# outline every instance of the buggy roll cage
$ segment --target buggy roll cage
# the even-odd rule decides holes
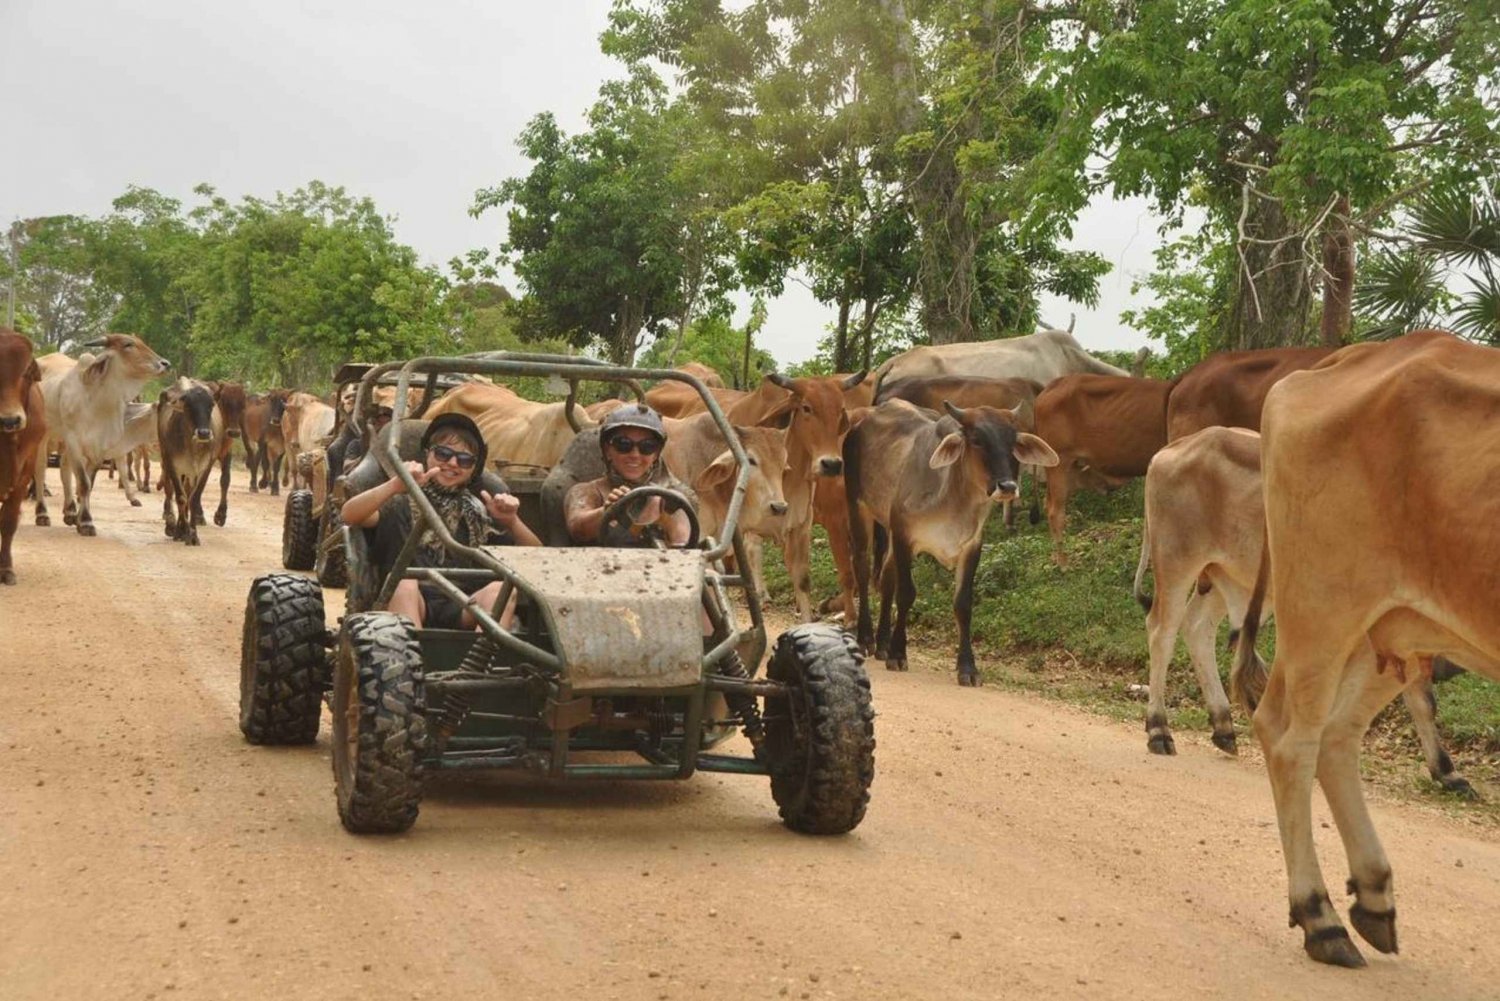
[[[716,600],[703,602],[716,633],[725,636],[703,656],[705,667],[713,666],[734,651],[745,634],[736,627],[726,589],[734,585],[744,589],[751,617],[749,665],[758,665],[766,646],[763,615],[758,596],[744,570],[750,565],[737,524],[751,472],[746,451],[715,398],[695,375],[672,369],[637,369],[574,356],[512,352],[488,352],[462,356],[430,356],[372,366],[363,376],[350,420],[357,433],[364,433],[363,417],[375,385],[391,372],[398,372],[391,424],[394,428],[406,415],[407,395],[413,376],[426,376],[425,400],[429,401],[440,375],[452,373],[524,376],[558,376],[570,384],[565,413],[576,431],[581,429],[573,413],[579,380],[624,384],[640,400],[644,399],[638,379],[679,381],[693,387],[705,404],[737,464],[737,474],[722,530],[722,539],[704,539],[705,584]],[[530,583],[482,548],[459,543],[449,531],[400,458],[398,436],[392,434],[374,454],[387,473],[400,479],[420,512],[426,529],[434,532],[448,551],[462,556],[482,569],[413,568],[409,565],[423,532],[414,526],[372,607],[385,609],[400,579],[413,578],[435,585],[472,613],[484,636],[540,667],[559,672],[564,666],[562,658],[503,629],[496,618],[516,589],[524,593],[543,617],[550,635],[558,634],[551,607]],[[487,612],[452,582],[456,579],[496,579],[504,581],[494,607]],[[739,573],[727,574],[722,560],[732,551]]]

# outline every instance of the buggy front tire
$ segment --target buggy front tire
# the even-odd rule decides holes
[[[786,827],[808,834],[844,834],[856,827],[864,817],[874,773],[874,713],[868,679],[854,637],[829,625],[815,623],[796,627],[780,635],[768,667],[768,678],[786,685],[786,694],[766,698],[766,752],[771,771],[771,791]]]
[[[422,662],[418,638],[409,620],[388,612],[367,612],[348,616],[344,621],[335,668],[333,694],[333,765],[338,811],[343,825],[353,833],[394,833],[408,830],[418,817],[427,736]]]
[[[315,581],[291,574],[272,574],[254,579],[247,598],[243,629],[240,689],[240,729],[250,743],[265,745],[307,744],[316,741],[328,675],[323,595]]]
[[[292,490],[287,497],[284,514],[282,548],[283,565],[285,569],[305,571],[314,569],[317,550],[318,523],[313,514],[313,496],[311,490]]]
[[[330,501],[326,507],[318,535],[314,570],[320,584],[328,588],[344,589],[348,587],[348,568],[338,520],[333,513],[335,509]]]

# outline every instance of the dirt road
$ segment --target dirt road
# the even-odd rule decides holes
[[[19,999],[367,999],[448,997],[685,999],[750,998],[1494,998],[1500,995],[1500,846],[1494,833],[1413,805],[1377,804],[1376,818],[1396,870],[1404,954],[1357,973],[1315,968],[1286,924],[1283,875],[1268,785],[1258,762],[1223,758],[1205,741],[1180,732],[1178,758],[1149,757],[1140,730],[1030,698],[954,685],[944,650],[900,676],[872,670],[877,708],[877,776],[867,821],[847,838],[809,839],[781,828],[764,779],[704,775],[682,784],[550,784],[519,776],[444,775],[430,782],[418,825],[406,836],[364,839],[344,833],[335,815],[326,728],[316,748],[262,749],[244,744],[237,730],[238,642],[248,581],[279,564],[280,499],[246,494],[238,469],[227,528],[206,527],[201,549],[186,549],[161,535],[157,494],[132,510],[110,483],[96,492],[99,538],[81,539],[71,529],[22,527],[16,548],[20,586],[0,589],[0,998]],[[1330,886],[1342,885],[1345,867],[1322,801],[1320,843]]]

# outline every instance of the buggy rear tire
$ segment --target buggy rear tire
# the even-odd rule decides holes
[[[292,490],[287,497],[284,514],[282,548],[283,567],[289,570],[309,571],[314,568],[317,551],[318,522],[313,515],[313,496],[311,490]]]
[[[248,595],[243,628],[240,691],[240,729],[249,742],[266,746],[314,743],[319,730],[323,693],[328,679],[323,596],[315,581],[289,574],[273,574],[254,579]]]
[[[348,587],[348,567],[339,524],[333,514],[334,508],[330,500],[326,508],[320,526],[314,570],[320,584],[324,587],[342,589]]]
[[[335,670],[333,697],[333,765],[338,811],[343,825],[353,833],[394,833],[408,830],[417,818],[420,803],[424,753],[427,745],[423,670],[418,638],[409,620],[388,612],[367,612],[348,616],[343,624]]]
[[[771,790],[785,826],[809,834],[844,834],[856,827],[864,817],[874,773],[874,714],[868,677],[853,636],[826,624],[809,624],[781,633],[768,667],[768,678],[784,683],[788,694],[766,698],[766,749],[771,771]]]

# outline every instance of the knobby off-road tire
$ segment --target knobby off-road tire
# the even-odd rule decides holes
[[[809,834],[843,834],[858,826],[865,813],[874,772],[874,715],[868,678],[853,636],[826,624],[809,624],[781,633],[769,664],[768,677],[788,686],[788,695],[768,697],[766,707],[766,747],[771,768],[771,789],[784,823],[792,829]]]
[[[348,616],[344,622],[335,670],[333,700],[333,762],[338,810],[343,825],[353,833],[393,833],[407,830],[418,816],[427,736],[421,654],[415,630],[405,618],[386,612],[368,612]]]
[[[318,524],[313,515],[313,496],[310,490],[294,490],[288,494],[285,507],[283,527],[282,552],[283,565],[285,569],[306,571],[314,568],[316,556]]]
[[[330,498],[321,521],[321,526],[316,545],[316,559],[314,569],[319,583],[328,588],[347,588],[348,578],[346,554],[342,541],[341,525],[334,513],[335,509]]]
[[[323,692],[328,684],[328,672],[322,591],[313,580],[289,574],[274,574],[254,579],[247,600],[243,631],[240,694],[240,728],[249,743],[268,745],[307,744],[316,740],[320,722]]]

